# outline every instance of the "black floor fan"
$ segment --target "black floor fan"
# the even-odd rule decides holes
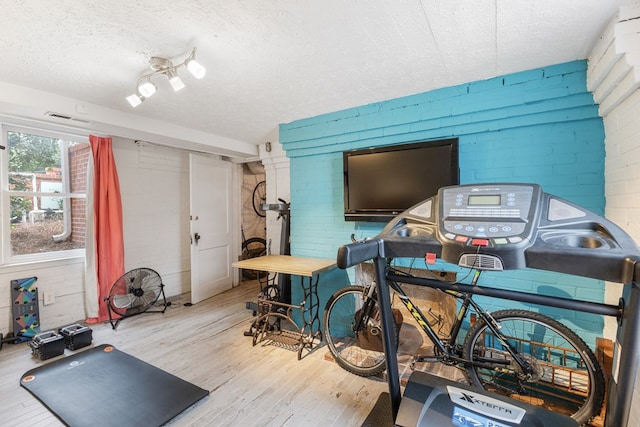
[[[110,324],[115,331],[121,319],[146,312],[155,312],[164,313],[168,305],[165,297],[164,288],[160,275],[155,271],[149,268],[136,268],[126,273],[115,282],[105,300],[108,310]],[[162,310],[147,310],[157,302],[162,295]]]

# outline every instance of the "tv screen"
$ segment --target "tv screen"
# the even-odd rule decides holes
[[[345,221],[363,221],[386,222],[415,204],[435,195],[440,187],[459,184],[458,139],[448,139],[349,151],[343,153]]]

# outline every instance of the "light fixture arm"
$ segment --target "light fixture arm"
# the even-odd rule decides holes
[[[192,51],[189,56],[185,60],[182,65],[184,65],[189,61],[191,60],[195,60],[195,54],[197,49],[195,46],[192,50]]]

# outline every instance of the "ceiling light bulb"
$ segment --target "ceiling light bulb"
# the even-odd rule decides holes
[[[176,92],[184,88],[185,86],[183,82],[174,70],[170,70],[167,72],[167,76],[172,87]]]
[[[144,99],[136,94],[133,94],[126,97],[126,99],[130,104],[134,108],[140,105]]]
[[[206,70],[204,66],[203,66],[194,59],[190,59],[186,64],[187,67],[194,77],[200,79],[204,77],[206,73]]]
[[[172,87],[176,92],[186,87],[185,86],[185,85],[178,75],[174,77],[172,77],[169,81]]]
[[[138,91],[143,97],[147,98],[151,96],[156,92],[157,88],[155,84],[154,85],[151,81],[147,81],[138,85]]]

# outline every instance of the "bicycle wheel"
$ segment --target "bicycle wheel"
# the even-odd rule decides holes
[[[380,317],[377,301],[371,300],[372,306],[365,307],[364,296],[365,288],[360,286],[347,286],[334,293],[327,303],[325,308],[323,320],[323,333],[329,349],[336,362],[347,371],[360,376],[369,376],[376,375],[385,370],[386,366],[382,340]],[[364,308],[369,311],[369,318],[365,325],[359,330],[354,330]],[[396,330],[396,349],[398,342],[398,330]]]
[[[500,341],[487,326],[486,322],[480,321],[470,329],[463,345],[465,358],[494,367],[467,366],[467,375],[472,384],[490,391],[570,416],[583,425],[600,412],[604,397],[605,385],[603,371],[593,352],[575,333],[559,322],[538,313],[522,310],[504,310],[491,314],[500,327],[500,331],[510,344],[532,368],[531,372],[525,373],[515,362]]]
[[[260,181],[256,186],[253,191],[252,198],[252,202],[254,211],[258,216],[262,217],[266,217],[266,212],[260,209],[261,205],[266,202],[266,181]]]
[[[246,240],[242,242],[242,259],[247,259],[266,255],[266,240],[262,238],[254,237]],[[242,274],[245,279],[252,280],[257,279],[261,277],[265,277],[268,273],[263,271],[251,270],[243,269]]]

